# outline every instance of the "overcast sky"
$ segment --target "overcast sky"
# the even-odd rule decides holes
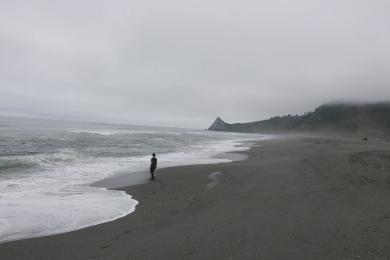
[[[205,128],[218,116],[229,122],[241,122],[258,120],[276,115],[304,113],[325,102],[336,101],[377,101],[390,100],[390,0],[235,0],[125,0],[54,0],[38,1],[0,0],[0,114],[140,124]]]

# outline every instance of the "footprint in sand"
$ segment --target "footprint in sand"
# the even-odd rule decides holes
[[[206,186],[206,188],[207,190],[213,188],[218,185],[221,177],[222,176],[222,172],[214,172],[209,174],[209,178],[211,179],[211,183],[210,181]]]

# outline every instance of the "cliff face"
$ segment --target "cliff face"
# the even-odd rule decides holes
[[[228,128],[228,124],[221,119],[222,118],[217,117],[217,118],[214,122],[208,129],[208,130],[217,131],[226,131],[230,130]]]

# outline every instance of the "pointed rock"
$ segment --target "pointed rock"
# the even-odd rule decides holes
[[[214,122],[208,129],[208,130],[217,131],[224,131],[228,130],[227,128],[228,124],[225,122],[219,117],[217,117],[217,118]]]

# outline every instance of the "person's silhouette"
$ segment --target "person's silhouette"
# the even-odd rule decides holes
[[[155,178],[154,173],[157,166],[157,158],[155,157],[156,155],[154,152],[152,155],[153,157],[151,159],[150,171],[151,175],[151,180],[154,180]]]

